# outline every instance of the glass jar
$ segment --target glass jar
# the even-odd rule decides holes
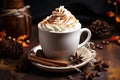
[[[0,31],[5,30],[8,36],[10,36],[16,38],[22,35],[28,35],[29,39],[30,38],[31,32],[32,22],[32,18],[30,13],[28,9],[30,6],[24,6],[24,0],[2,0],[2,4],[1,8],[2,12],[1,10],[2,13],[0,15]]]

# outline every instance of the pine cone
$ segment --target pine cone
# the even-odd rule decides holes
[[[17,41],[9,40],[3,40],[0,42],[0,46],[2,55],[3,56],[10,59],[18,59],[23,53],[23,48],[22,44],[18,43]]]
[[[108,24],[107,22],[99,20],[95,20],[97,21],[93,21],[92,26],[91,24],[90,29],[94,38],[104,38],[108,36],[111,32],[111,28]]]
[[[1,40],[0,43],[0,56],[3,57],[3,54],[5,50],[5,45],[7,45],[8,44],[6,40]]]

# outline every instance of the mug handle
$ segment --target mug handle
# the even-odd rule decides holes
[[[83,42],[78,45],[79,48],[83,46],[90,40],[91,36],[91,31],[90,30],[86,28],[82,28],[80,31],[80,38],[81,36],[81,35],[83,32],[87,32],[88,33],[87,37]]]

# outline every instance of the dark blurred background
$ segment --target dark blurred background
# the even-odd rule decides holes
[[[94,20],[98,19],[107,20],[107,16],[106,13],[108,9],[108,7],[107,0],[25,0],[25,5],[30,5],[31,7],[30,9],[32,17],[33,17],[33,23],[36,24],[42,20],[42,19],[51,14],[51,13],[55,8],[61,6],[59,5],[64,5],[65,7],[66,8],[71,11],[72,14],[76,16],[75,17],[79,19],[79,21],[83,24],[88,24],[92,22]]]

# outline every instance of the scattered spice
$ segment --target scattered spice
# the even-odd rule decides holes
[[[74,77],[70,75],[66,77],[68,78],[66,79],[73,80],[74,80]]]
[[[95,76],[94,72],[84,72],[83,79],[86,80],[93,80],[93,79]]]
[[[109,44],[109,41],[108,40],[104,41],[106,40],[102,40],[102,44]]]
[[[110,43],[109,40],[103,40],[99,43],[97,43],[90,48],[95,49],[97,48],[98,49],[103,49],[105,45],[108,45]]]
[[[102,44],[105,44],[106,43],[104,39],[102,42]]]
[[[107,40],[105,44],[109,44],[109,40],[108,42]]]
[[[97,47],[93,46],[90,48],[94,49]]]
[[[90,68],[89,66],[89,70],[83,71],[81,71],[80,76],[80,80],[94,80],[95,77],[100,77],[102,71],[106,71],[107,69],[108,67],[109,69],[109,64],[104,61],[101,59],[97,59],[96,63],[95,61],[94,63],[94,67],[92,67]],[[69,75],[68,77],[67,75],[67,79],[72,80],[74,80],[73,76]],[[77,55],[77,54],[76,53],[76,55]],[[75,57],[74,56],[74,58],[75,58]]]
[[[96,48],[101,49],[103,49],[103,46],[98,44],[97,43]]]
[[[84,58],[80,55],[78,55],[77,51],[74,56],[73,54],[70,58],[70,61],[72,65],[78,64],[84,61],[81,59]]]
[[[95,66],[93,67],[94,66],[89,67],[89,69],[85,71],[83,69],[81,72],[79,78],[80,76],[80,80],[94,80],[95,77],[100,77],[102,71],[107,71],[107,68],[109,68],[109,64],[101,59],[97,59],[96,63],[95,61],[93,65]],[[77,54],[76,52],[75,54],[71,56],[71,62],[72,60],[71,64],[73,65],[78,64],[83,61],[82,60],[83,57],[82,56]],[[73,80],[74,80],[74,77],[70,75],[66,77],[68,78],[66,79]],[[103,44],[108,44],[108,41],[103,41],[102,45]]]
[[[95,76],[100,77],[101,73],[100,72],[96,72]]]
[[[100,72],[106,69],[107,68],[109,68],[109,64],[104,61],[100,59],[101,60],[99,60],[96,62],[94,62],[94,66],[95,70],[99,71]]]

